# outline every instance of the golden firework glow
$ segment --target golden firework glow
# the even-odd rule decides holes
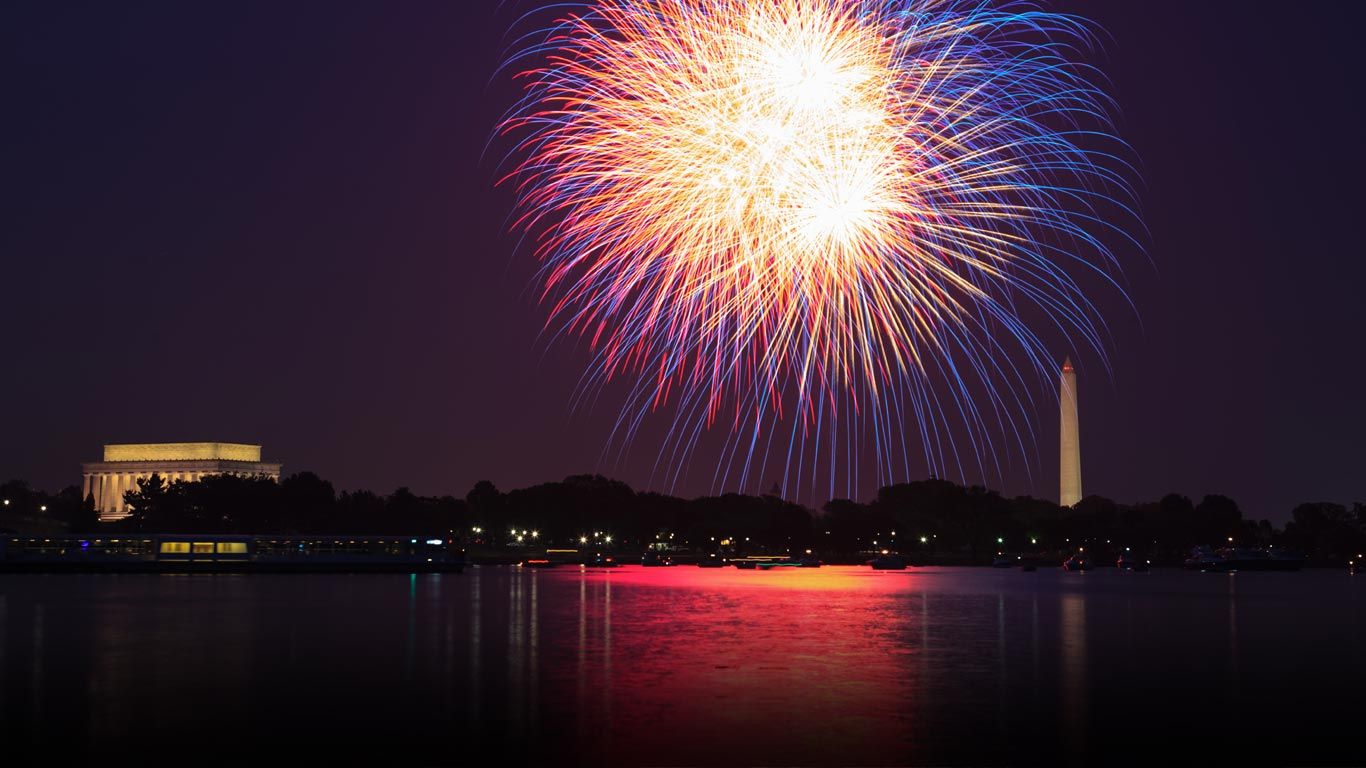
[[[565,20],[534,53],[546,66],[529,72],[528,96],[505,128],[526,133],[517,177],[525,227],[540,226],[545,290],[565,328],[588,337],[596,352],[592,381],[632,372],[639,382],[627,410],[655,407],[676,395],[681,403],[675,438],[685,449],[697,436],[689,422],[711,423],[729,407],[734,429],[749,421],[753,437],[732,447],[749,457],[767,420],[796,409],[798,441],[840,412],[866,414],[881,448],[913,410],[932,467],[943,463],[944,441],[930,439],[946,409],[927,384],[933,373],[956,390],[948,396],[968,427],[985,432],[984,420],[966,392],[965,376],[976,376],[996,398],[1004,339],[1015,339],[1036,360],[1043,349],[1016,309],[1022,299],[1093,342],[1099,335],[1089,306],[1067,270],[1074,265],[1107,266],[1111,256],[1068,206],[1120,177],[1047,120],[1104,120],[1100,97],[1079,70],[1067,67],[1049,34],[1078,32],[1069,18],[943,0],[602,0],[586,15]],[[1040,245],[1039,236],[1066,243]],[[638,419],[623,417],[628,433]]]

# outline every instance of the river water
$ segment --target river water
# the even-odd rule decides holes
[[[762,572],[688,567],[530,570],[488,565],[457,575],[0,575],[0,753],[18,761],[270,764],[283,760],[373,764],[776,765],[1239,763],[1366,764],[1366,579],[1335,570],[1282,574],[1123,573],[922,568],[898,573],[839,567]]]

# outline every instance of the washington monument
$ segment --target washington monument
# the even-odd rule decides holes
[[[1069,357],[1063,363],[1060,380],[1060,505],[1070,507],[1080,501],[1082,497],[1076,376]]]

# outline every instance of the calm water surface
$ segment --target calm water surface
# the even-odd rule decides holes
[[[501,752],[508,763],[607,764],[902,764],[1218,762],[1366,764],[1366,580],[1335,571],[1274,574],[1121,573],[932,568],[886,573],[847,567],[762,572],[690,568],[526,571],[510,567],[479,567],[455,576],[222,575],[0,576],[0,729],[6,755],[24,762],[138,760],[235,764],[295,758],[312,762],[461,764]]]

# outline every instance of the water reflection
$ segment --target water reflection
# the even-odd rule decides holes
[[[1064,743],[1070,744],[1073,761],[1086,752],[1088,704],[1087,699],[1087,658],[1086,603],[1083,594],[1067,593],[1062,596],[1061,626],[1062,686],[1064,706]]]
[[[1273,732],[1329,734],[1249,749],[1249,756],[1278,763],[1349,757],[1347,703],[1363,683],[1360,621],[1366,585],[1323,574],[1214,576],[1180,573],[1126,574],[927,569],[885,574],[850,568],[762,572],[684,568],[537,571],[487,566],[460,576],[3,577],[0,583],[0,735],[15,749],[41,750],[58,743],[71,761],[97,759],[117,743],[217,744],[222,762],[259,759],[261,742],[284,739],[271,757],[458,764],[471,749],[499,751],[511,762],[582,764],[904,764],[1141,761],[1183,737],[1220,732],[1220,749]],[[1298,680],[1315,696],[1294,695]]]
[[[1237,574],[1230,574],[1227,580],[1228,588],[1228,602],[1227,600],[1229,649],[1228,656],[1228,667],[1230,686],[1231,690],[1236,694],[1238,690],[1239,681],[1238,672],[1237,617]]]

